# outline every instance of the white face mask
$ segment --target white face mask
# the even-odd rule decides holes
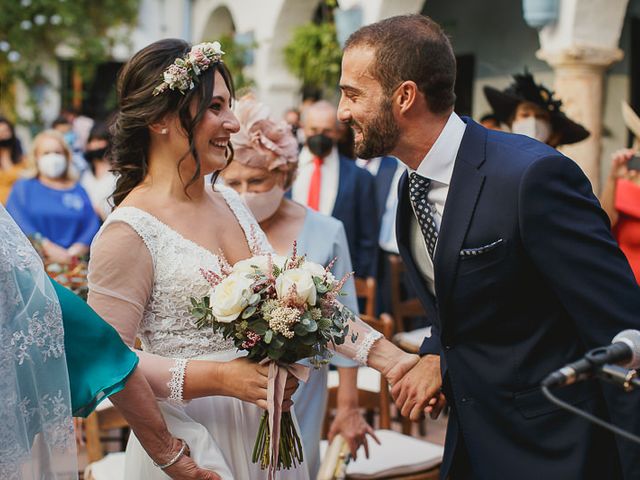
[[[525,135],[544,143],[548,140],[551,134],[551,129],[549,123],[543,120],[531,116],[513,122],[511,129],[513,133]]]
[[[67,167],[67,160],[64,155],[57,153],[49,153],[39,157],[37,161],[39,172],[43,175],[50,178],[58,178],[62,176]]]
[[[259,223],[271,217],[278,209],[281,203],[285,193],[283,188],[276,184],[273,188],[268,191],[259,193],[249,192],[241,194],[242,198]]]

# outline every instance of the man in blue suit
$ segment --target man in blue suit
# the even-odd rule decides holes
[[[374,180],[371,174],[355,165],[354,161],[339,155],[336,145],[337,136],[336,121],[336,108],[327,101],[319,101],[306,108],[302,119],[306,142],[300,153],[299,160],[298,174],[292,186],[292,199],[313,209],[342,221],[347,235],[353,268],[357,277],[375,276],[379,227],[378,215],[375,200],[375,191]]]
[[[433,336],[424,340],[419,363],[393,385],[392,395],[403,414],[417,420],[424,411],[437,411],[442,403],[436,395],[441,387],[451,408],[442,470],[443,479],[617,479],[640,477],[640,457],[630,444],[617,444],[612,434],[547,402],[539,388],[541,380],[550,372],[582,356],[588,349],[607,344],[621,330],[640,327],[640,292],[627,261],[610,235],[609,223],[592,192],[591,185],[577,164],[552,148],[528,137],[491,131],[453,113],[456,62],[451,45],[441,28],[426,16],[410,15],[386,19],[356,31],[346,43],[342,68],[339,120],[350,123],[355,132],[356,154],[364,159],[392,153],[409,167],[400,183],[397,228],[399,248],[411,279],[433,325]],[[639,432],[638,395],[626,394],[590,380],[559,389],[557,394],[581,409]]]
[[[374,176],[376,195],[376,200],[380,229],[378,244],[378,259],[376,276],[377,288],[376,310],[378,314],[384,312],[392,312],[391,277],[391,268],[388,258],[390,254],[399,254],[395,231],[397,204],[397,193],[399,180],[406,169],[402,163],[392,156],[383,156],[370,159],[357,159],[355,164],[370,172]],[[402,288],[406,287],[405,281]]]

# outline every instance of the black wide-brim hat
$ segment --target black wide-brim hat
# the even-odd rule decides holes
[[[560,135],[559,145],[565,145],[579,142],[587,138],[590,133],[581,125],[568,118],[561,110],[562,101],[553,98],[553,93],[543,86],[535,83],[531,74],[527,72],[513,76],[515,82],[506,89],[502,91],[489,86],[484,86],[484,93],[495,114],[502,123],[510,123],[518,105],[523,102],[530,102],[541,107],[549,112],[552,130]]]

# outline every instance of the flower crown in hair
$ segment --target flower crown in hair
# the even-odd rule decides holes
[[[153,94],[155,97],[168,89],[175,90],[179,90],[183,95],[188,91],[194,88],[195,84],[194,81],[200,73],[206,70],[213,64],[221,61],[221,58],[224,53],[221,49],[221,44],[218,41],[201,43],[193,46],[187,55],[183,58],[178,58],[163,72],[163,82],[154,89]]]

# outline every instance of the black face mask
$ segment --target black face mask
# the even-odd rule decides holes
[[[106,153],[107,148],[99,148],[101,149],[89,150],[84,152],[84,157],[87,162],[91,163],[97,160],[99,160],[103,159]]]
[[[329,137],[323,134],[317,134],[307,138],[307,145],[312,154],[322,158],[326,157],[330,153],[332,149],[334,144],[333,140]]]
[[[12,147],[15,143],[15,138],[10,138],[6,139],[0,140],[0,148],[5,148]]]

